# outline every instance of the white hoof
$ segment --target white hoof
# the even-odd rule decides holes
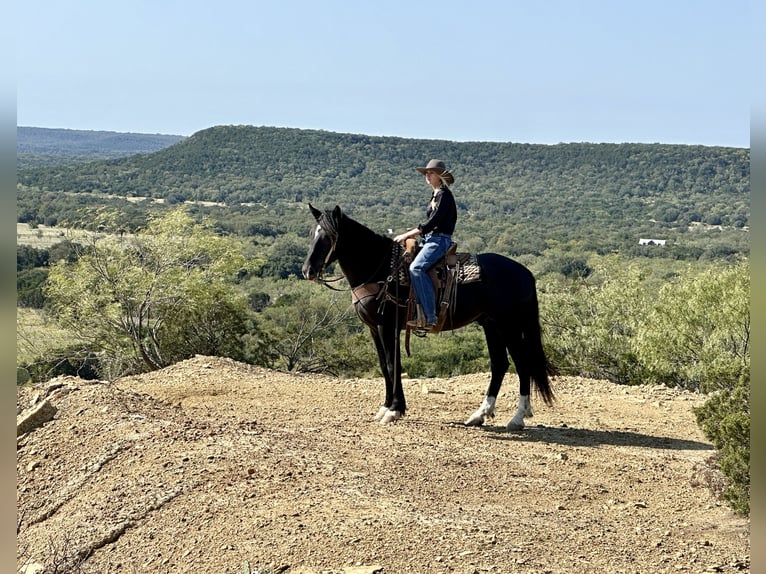
[[[519,431],[524,429],[525,425],[522,418],[521,422],[517,421],[514,417],[506,426],[507,431]]]
[[[384,425],[393,423],[397,421],[403,417],[403,414],[399,411],[387,410],[384,416],[380,420],[380,424]]]
[[[525,428],[525,423],[523,419],[533,417],[533,412],[530,400],[528,395],[520,395],[519,400],[519,404],[513,417],[506,426],[507,430],[512,431],[517,431]]]
[[[492,397],[485,397],[480,406],[464,423],[467,426],[479,426],[483,425],[486,419],[493,419],[495,412],[495,405],[496,399]]]
[[[482,426],[485,421],[485,417],[483,412],[480,408],[470,416],[464,423],[465,426]]]
[[[375,421],[381,421],[381,419],[385,416],[388,411],[388,408],[384,406],[381,406],[377,412],[374,418]]]

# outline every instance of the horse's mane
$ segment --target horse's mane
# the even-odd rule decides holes
[[[323,221],[329,223],[327,231],[334,234],[336,238],[339,237],[340,228],[344,228],[344,232],[356,237],[364,235],[370,236],[369,240],[376,237],[380,242],[391,243],[393,239],[380,233],[376,232],[368,227],[347,215],[344,211],[340,210],[340,218],[336,223],[335,218],[335,212],[329,209],[324,211]]]

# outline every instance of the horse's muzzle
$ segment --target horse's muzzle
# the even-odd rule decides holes
[[[311,280],[315,280],[318,275],[317,273],[308,262],[303,265],[302,270],[302,274],[304,279]]]

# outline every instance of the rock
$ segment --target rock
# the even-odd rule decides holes
[[[41,426],[45,423],[53,419],[58,409],[48,400],[44,400],[37,405],[21,414],[17,419],[17,437],[21,435],[29,432]]]

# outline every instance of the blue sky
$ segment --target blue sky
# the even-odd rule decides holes
[[[649,0],[625,2],[619,0],[389,1],[337,0],[140,0],[90,1],[27,0],[17,3],[16,74],[17,125],[43,127],[188,135],[214,125],[235,124],[307,128],[341,132],[461,141],[504,141],[552,144],[562,142],[653,142],[750,147],[751,9],[748,0]]]

